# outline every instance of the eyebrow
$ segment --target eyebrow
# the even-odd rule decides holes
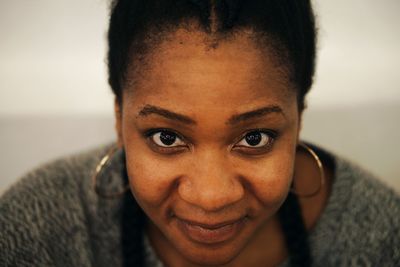
[[[197,124],[196,121],[185,115],[180,114],[163,108],[151,105],[145,105],[141,111],[140,109],[139,116],[144,117],[154,114],[164,117],[168,119],[177,121],[181,122],[185,124],[192,125]],[[285,116],[282,110],[279,106],[273,105],[264,107],[255,110],[232,116],[227,122],[227,123],[232,125],[251,119],[262,117],[267,115],[271,113],[279,113]]]
[[[232,116],[228,121],[228,125],[229,124],[233,125],[250,119],[253,119],[265,116],[272,113],[278,113],[284,116],[285,116],[284,112],[282,110],[279,106],[275,105],[270,105],[272,106],[268,106],[264,107],[251,111],[236,115]]]
[[[197,123],[194,120],[187,116],[173,112],[163,108],[155,106],[150,105],[146,105],[139,113],[139,116],[147,116],[153,114],[159,115],[166,118],[171,120],[175,120],[181,122],[185,124],[190,124],[192,125]]]

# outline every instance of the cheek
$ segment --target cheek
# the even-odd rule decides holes
[[[131,190],[137,201],[142,207],[149,206],[155,207],[159,206],[168,195],[174,183],[174,174],[169,165],[163,164],[161,159],[155,156],[153,152],[148,148],[146,143],[136,130],[125,126],[133,124],[125,121],[123,131],[123,139],[125,151],[127,172]]]
[[[126,151],[126,165],[131,189],[137,201],[141,204],[152,206],[160,206],[173,189],[177,175],[175,174],[174,170],[169,167],[170,165],[163,164],[144,153],[138,153]],[[139,155],[141,156],[134,156]]]
[[[268,159],[262,160],[256,164],[247,165],[246,171],[241,174],[246,180],[251,191],[258,200],[266,207],[271,208],[275,208],[280,206],[286,197],[290,188],[290,185],[292,181],[294,166],[294,156],[290,153],[278,153],[280,154],[271,155]]]

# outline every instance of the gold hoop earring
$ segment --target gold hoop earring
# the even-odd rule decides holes
[[[109,150],[105,156],[100,160],[95,169],[94,173],[92,177],[92,187],[96,194],[100,196],[100,197],[109,198],[115,198],[123,196],[124,194],[130,190],[129,183],[125,186],[123,190],[119,192],[107,193],[100,191],[98,185],[97,187],[97,183],[98,177],[103,170],[104,167],[108,162],[114,155],[117,152],[118,148],[117,146],[112,146]]]
[[[316,152],[308,146],[302,142],[299,142],[298,147],[302,148],[312,156],[316,163],[319,171],[320,177],[320,182],[318,187],[314,192],[308,193],[302,193],[296,192],[293,186],[290,190],[290,192],[300,197],[312,197],[318,194],[322,188],[325,183],[325,177],[324,168],[322,162]]]

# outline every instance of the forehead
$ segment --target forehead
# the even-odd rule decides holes
[[[181,28],[175,31],[165,35],[163,40],[152,46],[140,64],[135,64],[128,70],[128,74],[124,97],[132,100],[136,103],[145,105],[149,102],[156,104],[172,105],[177,103],[181,106],[185,104],[192,107],[202,105],[221,105],[221,99],[226,104],[239,108],[238,104],[255,106],[269,102],[286,102],[290,105],[293,101],[294,91],[291,87],[285,67],[274,55],[273,51],[267,46],[260,46],[256,39],[256,35],[250,30],[243,30],[224,38],[207,34],[201,31],[190,30]]]

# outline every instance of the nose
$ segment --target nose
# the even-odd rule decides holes
[[[178,193],[183,200],[208,212],[220,210],[233,204],[240,201],[244,197],[245,191],[243,185],[238,177],[236,177],[233,168],[227,159],[210,151],[202,156],[195,159],[192,165],[191,171],[185,175],[179,184]]]

